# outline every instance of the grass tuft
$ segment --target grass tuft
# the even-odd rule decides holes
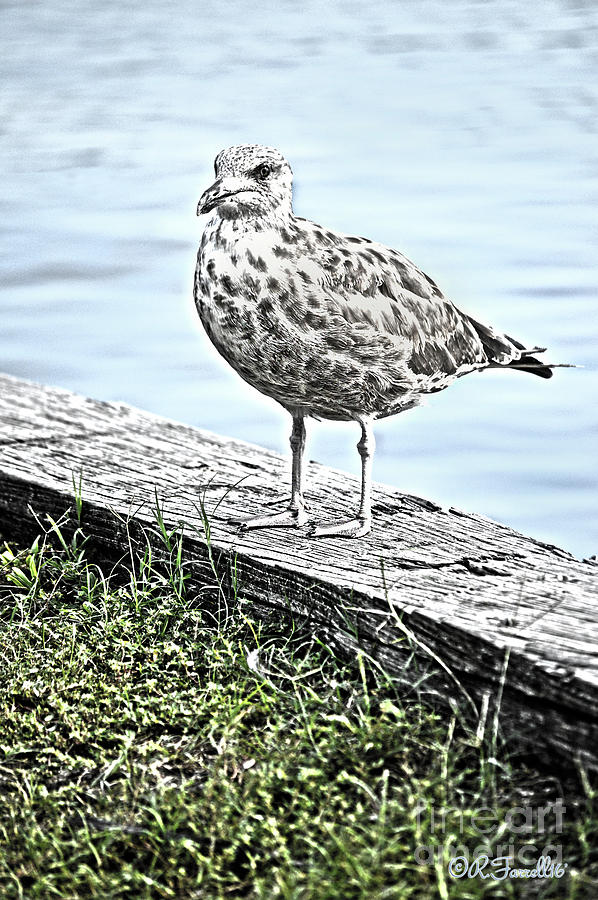
[[[163,543],[159,561],[150,541],[108,572],[89,559],[80,484],[74,522],[50,521],[28,549],[5,544],[0,553],[0,650],[2,674],[0,697],[0,896],[8,898],[260,898],[312,898],[316,900],[529,897],[587,898],[598,895],[596,792],[582,769],[566,783],[510,757],[492,727],[487,747],[483,729],[470,732],[458,710],[449,722],[421,703],[405,700],[398,685],[360,653],[352,663],[341,661],[299,622],[261,623],[252,618],[233,571],[226,579],[210,553],[213,583],[198,585],[190,579],[180,532],[166,529],[157,496],[155,537]],[[540,850],[550,844],[559,849],[568,871],[563,880],[528,881],[452,878],[447,869],[449,855],[518,853],[528,843]],[[219,615],[209,611],[208,595],[223,598]],[[531,825],[522,829],[520,818],[532,809]]]

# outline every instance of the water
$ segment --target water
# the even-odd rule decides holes
[[[598,184],[598,7],[590,0],[536,4],[513,0],[447,2],[443,0],[357,3],[219,2],[39,2],[2,3],[1,231],[0,236],[1,294],[0,370],[107,399],[120,400],[215,431],[286,451],[289,422],[281,409],[249,388],[220,360],[195,320],[191,292],[195,250],[203,223],[193,215],[199,194],[212,180],[212,157],[227,144],[256,141],[280,147],[296,171],[296,213],[347,232],[365,235],[401,249],[417,261],[462,308],[525,341],[550,347],[550,360],[580,363],[584,369],[559,371],[550,382],[518,373],[494,372],[468,376],[421,408],[379,424],[375,477],[405,490],[487,515],[581,555],[598,551],[595,455],[598,322],[595,312],[598,280],[596,193]],[[356,426],[312,424],[310,456],[356,472]]]

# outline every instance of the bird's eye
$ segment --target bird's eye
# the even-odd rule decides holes
[[[261,179],[265,179],[269,177],[272,171],[272,167],[266,163],[259,166],[256,171],[257,176]]]

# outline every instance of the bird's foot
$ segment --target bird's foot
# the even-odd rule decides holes
[[[356,538],[364,536],[371,531],[371,520],[362,517],[358,517],[347,521],[325,525],[312,525],[309,534],[310,537],[327,537],[338,536]]]
[[[278,527],[293,527],[298,528],[308,524],[308,518],[305,508],[301,507],[297,509],[289,508],[279,513],[256,517],[243,521],[228,520],[235,524],[239,525],[241,531],[261,528]]]

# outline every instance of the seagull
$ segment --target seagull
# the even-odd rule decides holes
[[[546,349],[526,346],[461,312],[440,290],[434,281],[403,254],[367,238],[345,235],[295,215],[292,206],[292,169],[278,149],[248,143],[221,150],[214,162],[216,181],[200,196],[197,215],[209,214],[199,246],[193,296],[201,322],[216,349],[246,382],[283,406],[293,418],[290,442],[292,453],[291,498],[286,510],[241,522],[243,529],[311,526],[311,536],[361,537],[371,530],[371,484],[374,447],[373,421],[416,407],[427,394],[443,390],[462,375],[488,368],[508,368],[550,379],[553,366],[534,357]],[[361,461],[361,495],[357,514],[347,521],[310,526],[303,493],[303,463],[307,418],[358,422],[362,433],[357,448]]]

